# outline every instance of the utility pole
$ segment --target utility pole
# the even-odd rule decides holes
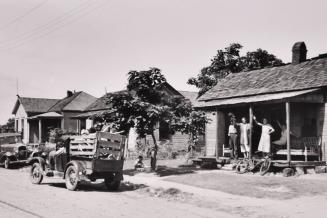
[[[18,97],[19,93],[19,86],[18,79],[16,76],[16,94]]]

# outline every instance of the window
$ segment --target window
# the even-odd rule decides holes
[[[159,126],[159,140],[170,140],[170,137],[169,124],[165,122],[161,122]]]
[[[24,135],[24,119],[22,119],[21,122],[21,131],[23,137]]]

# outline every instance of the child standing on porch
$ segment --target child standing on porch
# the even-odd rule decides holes
[[[256,124],[262,127],[262,131],[260,140],[258,148],[258,151],[261,151],[264,155],[268,153],[270,153],[271,149],[271,139],[270,135],[275,131],[273,127],[269,124],[266,118],[263,118],[263,122],[261,123],[260,123],[257,121],[255,115],[253,118]]]
[[[229,126],[228,132],[229,140],[229,144],[231,151],[231,158],[239,159],[238,158],[238,153],[237,140],[238,136],[236,126],[236,121],[233,117]]]

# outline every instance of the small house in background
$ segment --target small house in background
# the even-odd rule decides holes
[[[95,125],[98,122],[102,122],[100,118],[102,113],[108,113],[113,112],[110,105],[106,104],[108,98],[111,94],[121,92],[126,92],[126,90],[116,92],[108,93],[98,99],[87,108],[85,112],[75,117],[77,119],[82,123],[86,123],[86,129],[88,129]],[[169,144],[173,144],[175,150],[183,150],[187,149],[189,137],[188,135],[177,132],[174,135],[170,134],[168,127],[166,123],[162,123],[157,126],[155,132],[155,136],[158,141],[159,145]],[[173,96],[179,96],[185,98],[185,101],[190,101],[193,105],[197,100],[197,92],[182,91],[178,91],[174,88],[167,82],[165,85],[164,91]],[[128,151],[133,153],[136,149],[137,143],[147,144],[151,145],[153,143],[150,135],[140,141],[138,139],[138,135],[134,129],[131,129],[129,133],[128,140]]]
[[[224,149],[228,144],[227,128],[230,122],[228,115],[230,113],[236,114],[238,123],[243,116],[250,122],[251,130],[250,146],[253,154],[257,149],[261,133],[261,128],[252,122],[254,114],[260,122],[263,118],[267,118],[269,122],[276,130],[272,136],[272,140],[279,139],[281,132],[277,122],[286,125],[287,131],[287,142],[285,146],[276,151],[276,154],[287,163],[296,163],[296,161],[305,161],[309,165],[324,165],[326,158],[327,130],[327,55],[323,55],[310,59],[306,58],[307,50],[304,42],[299,42],[294,44],[292,50],[293,54],[292,59],[292,63],[282,66],[232,74],[221,80],[217,85],[200,97],[197,107],[206,110],[207,115],[212,121],[206,125],[205,141],[206,149],[206,155],[220,157],[224,156]],[[292,136],[289,132],[293,132],[297,137]]]
[[[48,137],[49,128],[60,128],[66,131],[78,133],[83,128],[85,128],[85,124],[80,122],[77,120],[71,118],[84,112],[87,107],[96,100],[96,98],[84,92],[77,92],[67,91],[67,96],[62,99],[31,98],[18,96],[14,107],[12,113],[15,117],[15,131],[23,133],[23,143],[38,143],[45,142]]]

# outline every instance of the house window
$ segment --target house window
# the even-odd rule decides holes
[[[19,121],[17,120],[15,120],[15,131],[18,132],[18,127]]]
[[[21,133],[23,137],[24,135],[24,119],[22,119],[21,122]]]
[[[170,140],[170,137],[169,124],[165,122],[161,122],[159,126],[159,140]]]

